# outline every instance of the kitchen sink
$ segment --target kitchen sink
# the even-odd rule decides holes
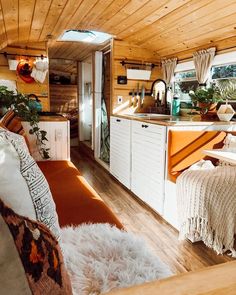
[[[154,119],[170,119],[173,117],[170,115],[163,114],[147,113],[135,113],[133,114],[126,114],[124,115],[138,118],[143,118],[151,120]]]

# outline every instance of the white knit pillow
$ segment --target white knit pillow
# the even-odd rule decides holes
[[[16,151],[20,160],[20,172],[26,182],[31,198],[35,211],[36,216],[36,220],[45,224],[54,234],[57,239],[60,239],[60,229],[55,204],[53,200],[49,186],[45,177],[40,169],[37,164],[31,156],[26,145],[25,141],[23,137],[19,135],[3,129],[0,129],[0,135],[3,136],[12,144]],[[27,212],[21,214],[28,216],[27,215]],[[24,202],[24,199],[21,200]]]
[[[236,136],[235,136],[231,134],[227,134],[227,135],[224,140],[224,145],[223,149],[231,152],[236,152]]]
[[[225,151],[236,153],[236,136],[233,135],[229,133],[229,135],[228,133],[224,140],[224,145],[222,149]],[[236,165],[222,160],[220,160],[219,163],[220,166],[236,166]]]

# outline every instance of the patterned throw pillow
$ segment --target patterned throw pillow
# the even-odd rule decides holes
[[[29,142],[25,131],[21,122],[21,119],[15,114],[13,110],[9,110],[0,121],[0,124],[8,130],[14,133],[22,135],[24,138],[28,147],[29,149],[30,147]]]
[[[0,195],[3,201],[15,211],[19,214],[24,215],[31,219],[36,220],[36,215],[34,207],[31,196],[29,192],[28,186],[25,180],[20,171],[20,159],[17,152],[14,147],[5,137],[5,132],[0,133]],[[24,196],[23,200],[19,198],[19,195]]]
[[[17,214],[0,200],[0,284],[0,294],[23,295],[33,294],[56,295],[71,295],[72,291],[69,277],[67,273],[60,248],[55,238],[51,233],[46,226]]]
[[[22,136],[8,131],[0,128],[0,136],[4,136],[13,146],[18,154],[20,161],[20,171],[28,186],[29,191],[35,210],[37,220],[45,224],[53,232],[57,239],[60,239],[60,229],[54,201],[48,184],[46,179],[37,164],[34,160],[29,153],[24,140]],[[24,214],[27,215],[27,212]]]

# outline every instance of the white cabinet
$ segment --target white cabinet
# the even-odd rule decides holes
[[[124,185],[128,188],[130,188],[130,173],[131,169],[130,165],[131,161],[131,131],[130,133],[131,125],[131,121],[126,119],[115,117],[111,117],[110,128],[110,173],[120,181]]]
[[[53,121],[53,117],[51,121],[40,121],[39,126],[41,130],[45,130],[47,133],[47,137],[48,141],[46,144],[46,148],[50,148],[49,149],[50,160],[70,160],[70,140],[69,125],[69,121],[63,118],[59,121]],[[43,160],[39,153],[37,148],[35,135],[30,135],[29,132],[30,127],[28,122],[22,122],[24,128],[27,133],[27,136],[29,140],[31,153],[36,161],[41,161]]]
[[[132,121],[132,145],[131,184],[131,190],[141,199],[156,211],[161,214],[163,214],[164,190],[165,164],[166,128],[165,126],[156,125],[138,121]]]

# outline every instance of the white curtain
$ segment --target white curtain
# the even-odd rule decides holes
[[[216,48],[213,47],[205,50],[201,50],[194,53],[193,55],[193,59],[196,71],[196,76],[200,86],[206,85],[205,84],[206,82],[209,77],[210,71],[215,54]]]
[[[162,60],[163,79],[164,79],[167,85],[167,87],[170,86],[170,85],[174,78],[174,73],[177,63],[177,58],[174,58],[170,59]]]

